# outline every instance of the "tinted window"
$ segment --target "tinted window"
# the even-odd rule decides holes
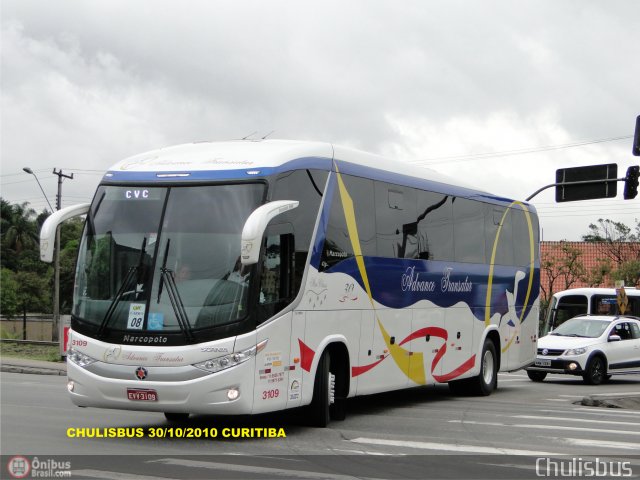
[[[535,260],[538,256],[538,250],[537,246],[538,238],[538,228],[536,220],[532,215],[528,215],[532,223],[531,228],[532,232],[530,232],[529,224],[525,212],[518,206],[512,208],[511,214],[513,223],[513,237],[514,259],[515,265],[522,266],[528,266],[531,262],[531,245],[533,242],[533,256]]]
[[[372,181],[358,177],[341,175],[346,190],[342,195],[337,184],[331,202],[329,221],[321,261],[320,270],[324,270],[354,255],[352,240],[349,234],[346,215],[350,217],[357,229],[358,240],[364,256],[376,256],[375,218],[372,206],[374,202],[374,190]],[[344,194],[347,198],[342,198]]]
[[[271,200],[296,200],[300,202],[298,207],[277,217],[272,224],[289,224],[293,230],[295,247],[294,270],[294,295],[299,289],[304,271],[319,207],[325,187],[328,172],[313,170],[297,170],[279,175],[276,179],[273,189]]]
[[[453,212],[455,221],[454,226],[454,257],[457,262],[481,263],[485,263],[485,235],[484,231],[485,217],[485,208],[486,204],[462,198],[456,198],[453,202]]]
[[[445,195],[423,191],[417,191],[417,227],[419,243],[419,258],[440,261],[453,261],[453,223],[452,198]]]
[[[375,182],[375,204],[377,247],[377,255],[386,257],[399,258],[418,258],[419,251],[417,225],[416,202],[416,191],[410,188],[402,187],[381,182]]]
[[[486,252],[486,257],[488,262],[492,259],[494,244],[495,244],[495,252],[494,263],[501,265],[513,265],[514,258],[513,253],[513,245],[512,212],[507,212],[506,207],[491,206],[487,211],[485,220]]]

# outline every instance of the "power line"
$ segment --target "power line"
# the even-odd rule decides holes
[[[460,161],[468,161],[489,158],[494,158],[526,154],[570,148],[594,144],[624,140],[633,138],[633,134],[624,136],[614,137],[562,144],[537,147],[528,147],[528,148],[470,154],[427,158],[422,160],[410,160],[409,163],[424,163],[427,165],[431,165],[443,163],[452,163]]]

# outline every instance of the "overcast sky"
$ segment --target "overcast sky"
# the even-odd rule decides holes
[[[120,159],[158,147],[194,141],[238,139],[254,132],[274,138],[328,141],[428,166],[494,193],[522,200],[541,186],[554,182],[556,168],[617,162],[620,177],[640,159],[630,154],[636,115],[640,115],[640,1],[541,0],[529,1],[384,0],[338,1],[212,1],[108,0],[58,1],[2,0],[1,76],[1,196],[12,202],[28,201],[38,212],[47,205],[34,178],[21,170],[27,165],[34,170],[53,205],[58,182],[53,167],[75,176],[63,183],[63,206],[89,201],[104,171]],[[640,198],[624,202],[621,182],[617,199],[555,204],[553,190],[534,198],[545,240],[578,240],[598,218],[612,218],[631,226],[640,215]]]

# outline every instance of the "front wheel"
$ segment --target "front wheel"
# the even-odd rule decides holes
[[[541,382],[546,378],[547,374],[546,372],[534,371],[527,371],[527,374],[530,379],[534,382]]]
[[[334,400],[335,394],[335,382],[330,371],[330,357],[329,352],[325,351],[320,359],[315,378],[313,396],[312,401],[308,408],[309,422],[312,426],[323,428],[328,425],[331,416],[330,407]]]
[[[589,362],[583,376],[583,379],[586,384],[593,385],[598,385],[604,382],[607,376],[606,371],[606,363],[604,359],[600,356],[594,356]]]

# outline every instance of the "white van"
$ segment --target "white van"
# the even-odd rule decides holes
[[[553,295],[547,315],[540,336],[544,336],[567,320],[578,315],[589,315],[593,314],[606,315],[615,315],[622,314],[618,310],[616,288],[576,288],[558,292]],[[640,317],[640,289],[625,287],[625,292],[628,299],[628,306],[625,315]]]

